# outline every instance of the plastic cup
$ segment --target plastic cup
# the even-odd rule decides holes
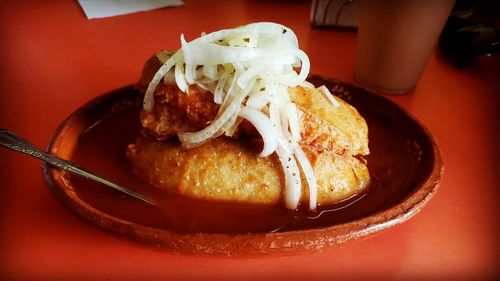
[[[384,94],[405,94],[414,90],[421,76],[454,4],[456,0],[361,0],[357,45],[355,79],[360,84]]]

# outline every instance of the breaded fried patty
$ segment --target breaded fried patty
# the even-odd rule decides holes
[[[200,146],[184,150],[176,136],[180,133],[201,130],[217,115],[219,105],[214,103],[212,93],[191,85],[186,93],[179,90],[176,85],[160,83],[154,93],[154,108],[150,111],[142,111],[140,117],[144,135],[128,147],[127,154],[132,163],[134,172],[147,181],[157,187],[188,196],[206,200],[269,204],[277,204],[283,201],[285,182],[283,169],[276,154],[265,157],[257,157],[263,143],[260,136],[252,125],[245,120],[240,124],[233,138],[221,137],[209,140]],[[318,89],[298,86],[288,89],[290,99],[297,106],[301,139],[298,143],[306,155],[314,171],[318,189],[317,200],[318,204],[328,205],[341,201],[364,190],[370,182],[370,176],[363,156],[368,154],[368,129],[365,121],[353,107],[337,97],[335,105]],[[162,52],[147,61],[137,88],[144,93],[151,78],[162,64],[161,57],[169,53]],[[301,202],[306,203],[309,197],[309,188],[302,188]],[[307,184],[301,169],[302,183]]]
[[[213,139],[198,147],[187,150],[183,149],[176,139],[159,142],[149,137],[140,137],[135,144],[129,145],[127,153],[133,164],[135,173],[157,187],[189,196],[206,200],[269,204],[278,204],[283,201],[284,179],[280,163],[275,153],[268,157],[256,157],[258,151],[251,142],[221,138]],[[366,165],[355,157],[341,157],[331,152],[318,154],[310,154],[311,161],[318,180],[318,204],[331,204],[342,200],[362,191],[370,181]],[[306,203],[309,197],[309,191],[305,188],[300,201]]]

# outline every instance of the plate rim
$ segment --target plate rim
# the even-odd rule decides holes
[[[429,201],[437,191],[444,172],[443,160],[438,144],[428,129],[409,112],[392,101],[367,88],[358,85],[319,75],[310,75],[311,79],[319,79],[358,90],[384,102],[396,108],[409,117],[411,121],[421,128],[432,147],[433,166],[430,173],[412,192],[392,206],[356,220],[334,225],[308,229],[269,233],[248,233],[234,234],[212,233],[181,233],[164,229],[160,229],[142,225],[119,218],[98,210],[77,196],[70,186],[65,178],[66,172],[54,168],[42,161],[42,172],[44,179],[50,190],[64,206],[81,218],[108,231],[125,237],[137,242],[159,248],[182,253],[232,256],[236,255],[261,254],[285,255],[324,250],[355,240],[373,235],[408,220],[418,213]],[[130,85],[107,92],[90,100],[68,116],[54,131],[47,147],[47,151],[54,152],[64,135],[74,117],[106,100],[125,91],[132,91],[134,86]]]

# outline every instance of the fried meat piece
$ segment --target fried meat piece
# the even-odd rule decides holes
[[[182,92],[177,86],[163,83],[159,83],[154,93],[154,108],[150,112],[142,110],[140,114],[140,120],[142,125],[148,133],[154,136],[159,140],[164,140],[174,136],[181,132],[197,131],[203,129],[216,115],[220,106],[213,102],[213,94],[196,86],[190,86],[187,93]],[[166,54],[162,52],[147,61],[140,80],[135,87],[141,92],[145,93],[149,83],[158,69],[161,67],[161,56]]]
[[[291,99],[301,111],[300,124],[302,141],[300,143],[316,153],[321,153],[327,151],[333,151],[340,155],[365,155],[369,154],[368,143],[368,131],[365,121],[353,107],[337,98],[340,106],[335,106],[316,89],[299,87],[289,88],[289,94]],[[160,82],[154,93],[154,109],[150,112],[142,111],[140,117],[141,123],[148,133],[154,136],[159,140],[164,140],[183,132],[198,131],[207,126],[216,116],[219,106],[213,100],[213,94],[196,86],[190,86],[187,93],[181,92],[176,85],[167,85]],[[138,91],[145,92],[150,81],[162,64],[161,60],[168,56],[169,52],[160,52],[146,62],[141,79],[137,85]],[[245,121],[241,123],[239,130],[244,136],[259,137],[255,129]]]
[[[145,132],[144,136],[138,138],[135,144],[129,145],[127,152],[135,173],[157,187],[201,199],[252,203],[273,204],[283,201],[284,175],[280,162],[275,154],[265,157],[256,157],[262,142],[260,136],[250,123],[243,121],[239,126],[234,138],[219,137],[208,141],[198,147],[185,150],[174,136],[182,132],[197,131],[203,129],[217,114],[219,107],[213,100],[212,93],[200,89],[196,86],[190,86],[188,93],[181,92],[176,85],[167,85],[160,82],[154,93],[154,106],[151,112],[142,111],[140,117]],[[364,190],[370,182],[370,176],[363,156],[368,154],[368,129],[365,121],[353,107],[336,97],[339,106],[334,105],[319,89],[299,87],[289,88],[289,96],[298,108],[300,133],[302,138],[299,142],[313,168],[318,188],[317,204],[332,204],[347,198]],[[136,88],[144,94],[149,83],[169,53],[163,52],[150,59],[145,65],[141,79]],[[301,170],[303,189],[302,187],[301,202],[308,202],[309,194],[307,183]]]
[[[332,151],[342,155],[369,155],[368,140],[368,129],[365,121],[354,108],[340,98],[336,98],[338,106],[333,105],[319,90],[312,88],[294,87],[296,88],[289,88],[289,94],[291,99],[301,111],[300,121],[301,133],[302,139],[300,143],[319,153],[326,151]]]
[[[128,145],[127,155],[133,164],[134,173],[140,176],[156,187],[203,200],[263,204],[278,204],[283,201],[284,177],[280,162],[275,154],[268,157],[256,157],[257,151],[251,142],[231,139],[220,137],[206,142],[202,145],[188,150],[182,149],[178,141],[173,139],[160,142],[148,137],[140,137],[135,144]],[[311,156],[311,163],[317,177],[318,187],[318,203],[326,205],[335,203],[360,192],[369,184],[369,177],[366,165],[358,159],[353,157],[339,157],[330,152]],[[301,202],[307,204],[309,197],[309,190],[305,186],[302,191]]]

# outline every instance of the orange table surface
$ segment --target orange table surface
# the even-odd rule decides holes
[[[500,276],[499,193],[499,128],[500,58],[481,57],[466,67],[458,69],[435,53],[431,58],[415,93],[390,98],[414,115],[432,132],[441,148],[445,165],[445,173],[438,193],[420,213],[409,221],[375,236],[318,253],[281,257],[255,256],[234,258],[182,255],[143,246],[108,233],[77,218],[60,204],[47,189],[41,174],[39,161],[0,148],[0,280],[29,279],[51,280],[66,279],[183,280],[202,279],[225,280],[259,280],[422,279],[443,280],[492,279]],[[77,1],[2,1],[0,5],[0,74],[0,126],[18,133],[40,147],[46,146],[53,132],[63,119],[88,100],[113,89],[133,83],[138,79],[143,64],[149,56],[161,49],[178,49],[180,33],[191,39],[203,32],[259,21],[275,21],[291,27],[297,34],[302,49],[308,53],[311,61],[311,72],[352,82],[354,70],[356,33],[310,28],[310,1],[186,1],[184,6],[95,20],[87,20]]]

